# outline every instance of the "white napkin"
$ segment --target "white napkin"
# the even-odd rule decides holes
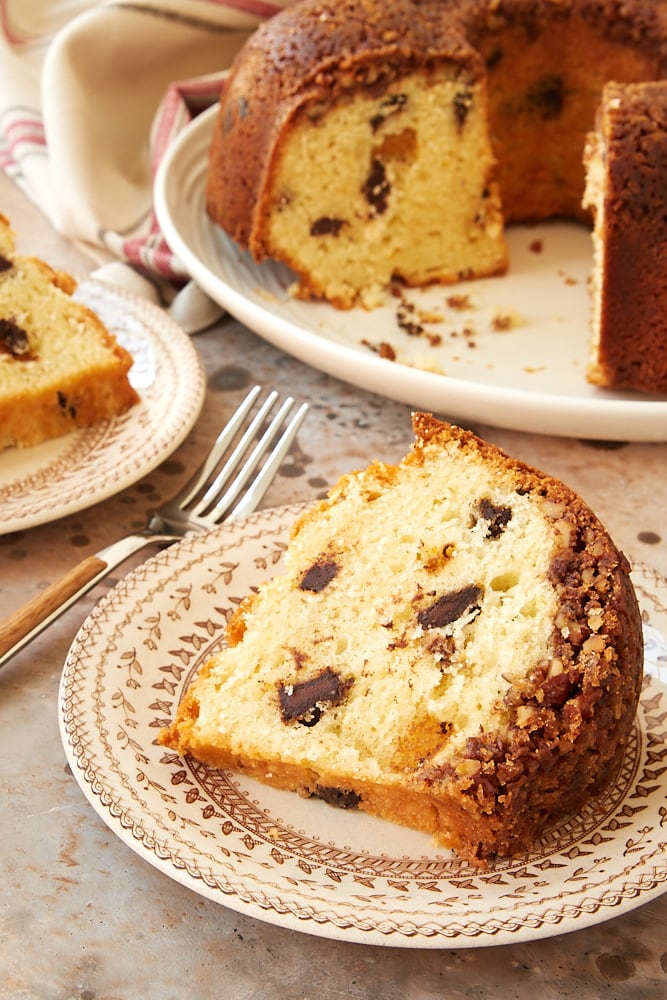
[[[152,183],[158,163],[175,135],[201,110],[218,100],[224,74],[239,47],[261,22],[294,0],[141,0],[3,0],[0,24],[0,166],[47,215],[57,230],[88,251],[99,264],[119,260],[178,287],[188,276],[161,236],[152,209]],[[192,289],[179,299],[183,325],[203,307]],[[122,281],[122,272],[115,266],[111,280]]]

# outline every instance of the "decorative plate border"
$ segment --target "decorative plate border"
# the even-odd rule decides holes
[[[204,370],[192,341],[168,314],[150,302],[94,279],[81,283],[75,296],[95,311],[135,360],[129,378],[140,396],[140,402],[121,416],[27,449],[9,449],[0,453],[0,535],[45,523],[88,507],[124,489],[151,471],[175,450],[190,431],[201,411],[206,387]]]
[[[598,923],[635,907],[664,892],[667,873],[667,580],[641,564],[633,569],[647,636],[646,678],[634,733],[616,784],[577,816],[549,830],[535,851],[481,873],[417,833],[361,814],[347,812],[189,761],[155,744],[158,731],[169,722],[185,686],[204,660],[221,645],[226,622],[244,595],[278,568],[293,520],[302,505],[260,512],[204,535],[192,536],[152,558],[125,577],[92,612],[71,647],[61,679],[60,722],[64,748],[76,779],[92,805],[113,831],[148,862],[197,893],[269,922],[334,939],[408,947],[475,947],[536,939]]]

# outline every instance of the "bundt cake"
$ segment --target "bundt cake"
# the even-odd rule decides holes
[[[611,82],[605,89],[596,127],[587,148],[588,177],[585,198],[595,214],[593,280],[594,284],[590,380],[600,385],[640,389],[652,393],[667,393],[667,183],[667,82],[652,82],[623,85]]]
[[[615,777],[633,721],[642,678],[642,636],[639,612],[626,561],[585,503],[562,483],[511,458],[469,432],[416,413],[414,447],[397,467],[376,463],[339,481],[326,499],[305,513],[294,526],[282,572],[245,600],[228,623],[228,646],[205,664],[184,695],[172,724],[161,732],[160,742],[213,766],[241,770],[262,781],[345,808],[353,807],[425,831],[476,865],[529,849],[546,826],[573,812]]]
[[[269,258],[286,263],[296,273],[295,295],[324,299],[340,308],[378,303],[378,292],[395,279],[412,286],[504,273],[508,263],[502,223],[562,216],[591,220],[582,207],[584,184],[583,152],[605,81],[629,82],[662,79],[667,59],[667,7],[652,0],[399,0],[379,6],[375,0],[301,0],[261,26],[239,52],[223,94],[212,141],[206,187],[208,215],[258,261]]]
[[[139,397],[127,379],[133,360],[91,310],[72,298],[77,282],[69,275],[36,258],[15,253],[14,235],[7,219],[0,215],[0,449],[12,446],[31,446],[66,433],[121,414],[137,402]]]

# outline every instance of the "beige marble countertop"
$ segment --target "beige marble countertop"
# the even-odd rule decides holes
[[[379,947],[314,937],[245,916],[193,893],[153,868],[118,840],[90,807],[70,772],[58,732],[57,696],[60,673],[69,646],[86,614],[131,563],[100,585],[5,666],[0,674],[0,872],[0,997],[48,1000],[180,1000],[184,997],[299,1000],[348,997],[363,1000],[499,997],[527,1000],[541,997],[620,1000],[667,996],[667,895],[594,927],[523,944],[435,950]],[[284,355],[228,317],[194,339],[207,371],[207,392],[202,414],[188,438],[161,466],[134,485],[90,509],[29,530],[0,535],[0,617],[9,613],[85,556],[144,524],[149,511],[170,495],[198,463],[223,419],[255,381],[310,399],[313,410],[262,507],[319,497],[341,474],[379,457],[391,462],[403,456],[412,439],[408,407],[347,386]],[[590,503],[627,554],[667,576],[667,444],[609,444],[540,436],[475,425],[472,429],[521,458],[565,480]],[[0,176],[0,210],[13,221],[23,250],[36,253],[82,277],[92,268],[88,258],[53,232],[41,216],[5,178]]]

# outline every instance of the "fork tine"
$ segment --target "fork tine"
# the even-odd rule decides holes
[[[232,516],[241,516],[255,510],[275,476],[277,470],[288,450],[307,414],[309,407],[308,403],[302,403],[296,412],[291,418],[277,445],[248,490],[241,501],[235,506],[232,512]]]
[[[229,481],[234,471],[248,450],[250,444],[256,437],[263,425],[278,396],[277,391],[272,390],[247,428],[222,468],[191,511],[196,516],[203,516],[206,511],[214,505],[225,483]],[[218,455],[218,461],[222,458],[224,452]]]
[[[261,390],[261,386],[255,385],[250,391],[221,431],[204,461],[179,493],[172,499],[171,504],[183,508],[187,506],[206,483],[210,475],[215,469],[253,405]]]
[[[280,463],[287,451],[308,410],[308,404],[303,403],[292,417],[290,421],[261,471],[254,477],[259,464],[274,440],[294,404],[294,398],[288,397],[284,402],[239,472],[229,487],[206,517],[207,521],[218,522],[227,516],[230,508],[250,478],[254,476],[252,485],[234,510],[235,514],[254,510],[257,503],[268,487]]]

